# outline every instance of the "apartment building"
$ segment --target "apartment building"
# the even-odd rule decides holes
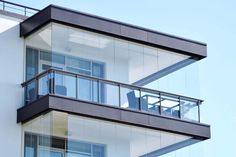
[[[189,97],[188,93],[165,91],[162,83],[167,77],[175,79],[174,74],[195,64],[200,60],[207,57],[207,44],[199,42],[109,19],[76,11],[58,6],[52,5],[40,10],[0,0],[0,63],[1,67],[0,90],[0,101],[1,109],[0,114],[1,126],[0,137],[2,141],[0,149],[1,156],[22,157],[150,157],[163,156],[174,151],[208,139],[210,138],[210,126],[201,122],[200,115],[200,107],[203,103],[202,99]],[[182,85],[181,82],[175,81],[171,88]],[[152,82],[159,82],[160,88],[152,86]],[[192,70],[193,77],[193,81],[196,71]],[[186,76],[180,76],[181,81]],[[196,86],[193,82],[192,89]]]

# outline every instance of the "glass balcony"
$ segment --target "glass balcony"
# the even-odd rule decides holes
[[[27,81],[22,84],[25,90],[25,106],[37,100],[46,95],[55,95],[68,98],[95,104],[98,105],[107,105],[120,108],[142,112],[185,120],[195,122],[200,122],[200,105],[202,102],[202,100],[155,90],[118,82],[107,80],[101,78],[88,76],[86,75],[75,73],[54,69],[50,69],[41,73],[35,77]]]

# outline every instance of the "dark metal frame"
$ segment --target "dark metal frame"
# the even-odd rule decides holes
[[[159,115],[163,115],[162,109],[165,107],[161,105],[161,102],[165,100],[169,100],[168,98],[164,98],[162,97],[167,97],[175,99],[179,103],[171,108],[179,107],[178,114],[178,118],[182,119],[181,114],[181,100],[196,102],[196,103],[198,110],[198,116],[200,116],[200,109],[199,107],[201,103],[202,105],[203,100],[175,94],[146,88],[138,86],[123,83],[104,79],[102,78],[93,77],[81,74],[66,71],[54,69],[50,69],[48,70],[43,72],[31,79],[23,83],[21,85],[27,89],[28,85],[32,83],[33,82],[35,82],[36,99],[32,101],[36,101],[39,97],[38,93],[39,81],[41,77],[47,76],[48,84],[48,94],[58,95],[55,92],[55,82],[56,76],[55,78],[55,73],[60,74],[67,76],[72,76],[76,78],[76,86],[78,83],[78,78],[86,79],[88,80],[97,82],[98,89],[97,94],[98,92],[98,99],[96,103],[100,104],[104,104],[99,101],[100,94],[100,87],[101,83],[113,85],[118,88],[119,103],[119,107],[123,107],[121,105],[121,88],[133,89],[134,90],[139,92],[139,99],[138,108],[136,108],[140,111],[146,111],[142,109],[142,103],[141,98],[145,97],[146,95],[142,96],[141,94],[142,92],[146,92],[150,94],[155,94],[157,99],[160,99],[155,104],[159,109]],[[77,85],[76,87],[76,92],[75,90],[76,95],[75,99],[77,100],[79,99],[77,94],[78,90]],[[198,122],[200,122],[200,117],[198,117]],[[110,104],[105,104],[108,105],[112,105]],[[153,98],[153,95],[149,95],[152,96]],[[26,97],[26,92],[25,95]]]
[[[100,82],[102,81],[103,82],[117,85],[118,86],[126,87],[131,88],[138,90],[145,91],[149,91],[149,92],[158,94],[167,95],[177,98],[182,98],[191,100],[195,101],[199,101],[201,104],[203,101],[203,100],[186,96],[182,95],[175,94],[162,91],[158,90],[155,90],[139,86],[123,83],[115,81],[113,81],[101,78],[89,76],[82,74],[65,71],[56,69],[49,69],[28,80],[21,84],[23,88],[24,87],[28,84],[34,81],[35,80],[37,80],[43,76],[50,73],[51,73],[55,74],[53,73],[57,72],[61,74],[69,75],[77,77],[79,77],[95,81]],[[53,94],[53,92],[50,93]]]
[[[39,29],[44,26],[51,22],[54,22],[83,29],[115,37],[135,42],[142,44],[164,49],[187,55],[194,57],[198,60],[206,57],[207,55],[206,44],[204,43],[182,38],[167,34],[144,28],[124,23],[88,14],[57,6],[53,5],[49,5],[49,6],[40,11],[36,14],[27,19],[20,24],[20,37],[26,37]]]

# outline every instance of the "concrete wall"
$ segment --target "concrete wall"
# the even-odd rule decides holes
[[[0,146],[0,156],[19,157],[21,156],[21,133],[22,129],[21,124],[16,124],[16,114],[17,116],[16,110],[22,105],[23,101],[23,90],[20,85],[23,81],[23,76],[24,46],[24,40],[19,37],[19,29],[18,20],[0,15],[0,77],[0,108],[1,106],[0,113],[0,137],[1,141]]]

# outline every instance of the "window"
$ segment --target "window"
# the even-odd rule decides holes
[[[94,61],[73,56],[59,54],[53,52],[53,53],[35,48],[27,47],[26,50],[26,80],[30,79],[34,77],[39,73],[47,70],[51,68],[53,69],[62,70],[89,76],[93,76],[103,78],[105,77],[104,67],[104,63]],[[56,74],[55,83],[55,90],[56,94],[89,101],[98,101],[98,85],[96,82],[86,79],[82,78],[70,77],[66,77],[60,74]],[[47,76],[39,81],[39,96],[47,94],[50,89],[46,86],[48,86],[48,80]],[[25,92],[29,92],[35,85],[33,85]],[[99,100],[103,101],[104,96],[99,96],[102,98]],[[78,82],[77,87],[76,87],[76,78]],[[104,87],[101,87],[101,90],[104,91]],[[76,88],[78,91],[76,96]],[[25,94],[28,95],[30,94]]]
[[[69,140],[61,138],[45,136],[38,135],[34,134],[34,135],[27,133],[25,135],[25,153],[24,157],[105,157],[106,155],[105,150],[106,152],[106,146],[102,144],[96,144],[88,142],[72,140]]]
[[[31,48],[27,47],[26,50],[27,54],[26,52],[26,80],[28,80],[32,78],[36,75],[38,74],[38,50],[36,49]]]

